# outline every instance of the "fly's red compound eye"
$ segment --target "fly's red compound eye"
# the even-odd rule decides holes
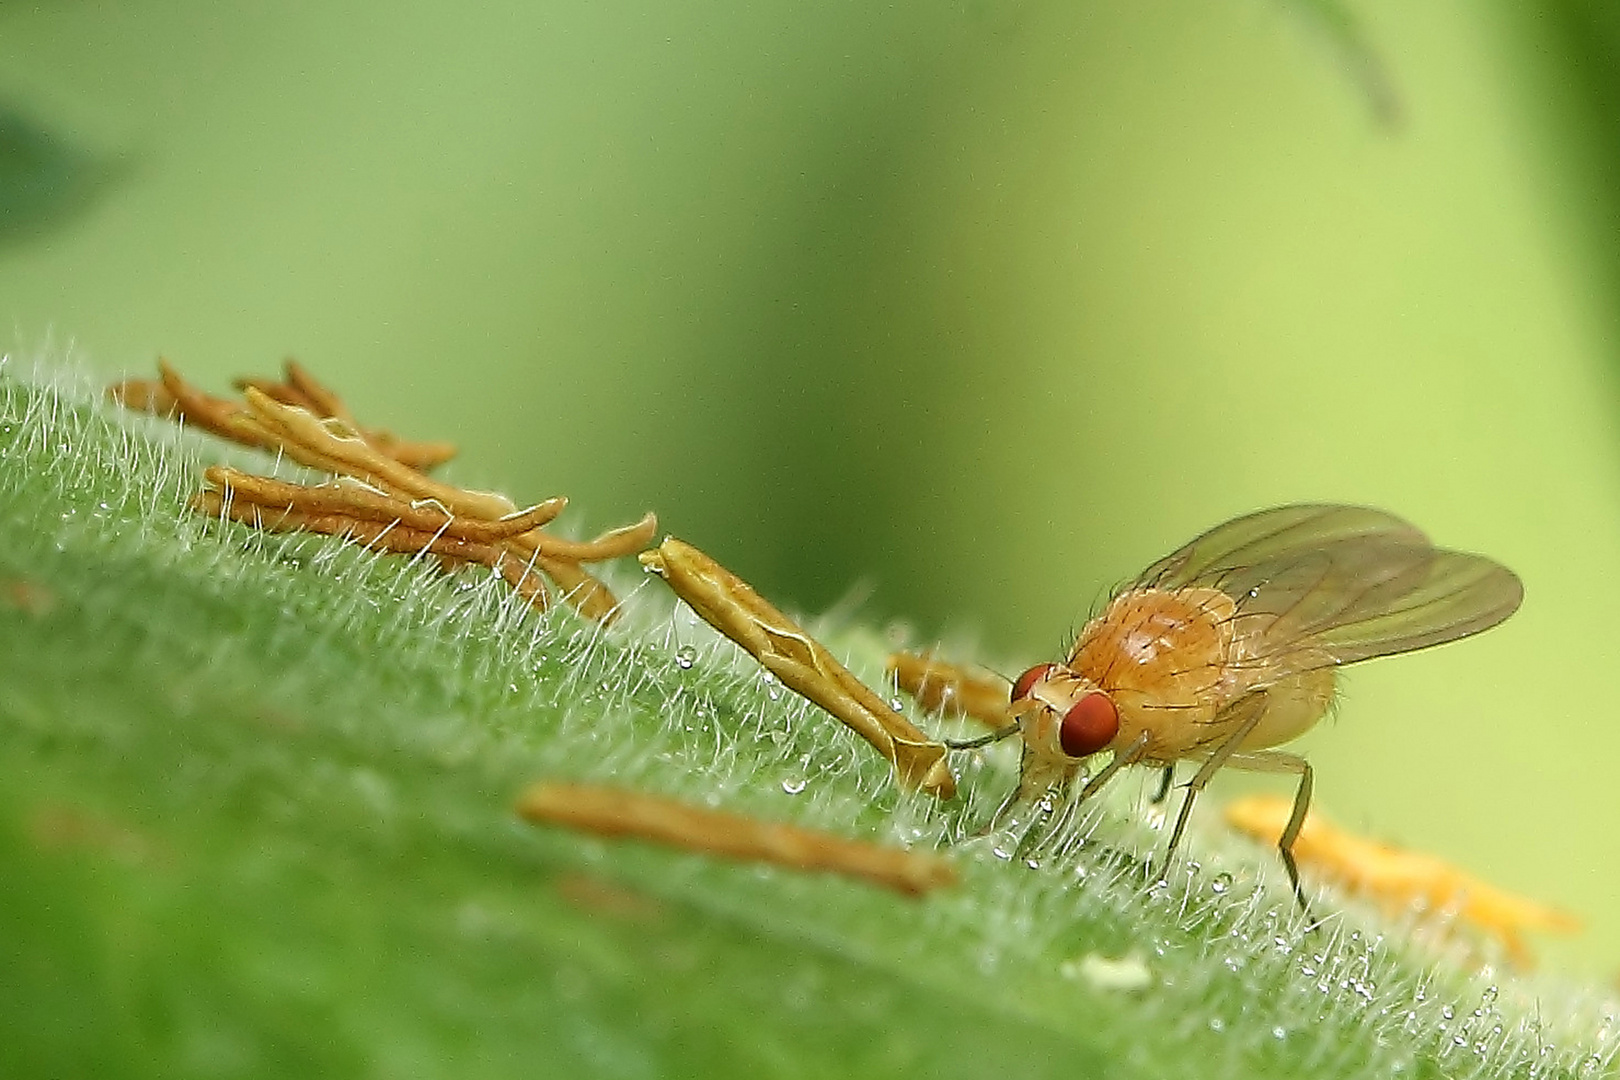
[[[1010,696],[1010,702],[1016,703],[1028,697],[1035,683],[1044,678],[1056,665],[1047,663],[1030,668],[1021,675],[1013,685]]]
[[[1085,695],[1064,714],[1059,731],[1059,740],[1062,750],[1071,757],[1086,757],[1101,750],[1111,742],[1120,729],[1117,708],[1107,694],[1095,691]]]

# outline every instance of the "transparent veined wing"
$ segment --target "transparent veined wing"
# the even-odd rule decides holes
[[[1329,544],[1359,538],[1381,538],[1417,546],[1429,546],[1426,536],[1412,524],[1380,510],[1365,507],[1331,504],[1296,504],[1254,512],[1215,526],[1146,569],[1128,588],[1175,588],[1186,585],[1210,583],[1211,577],[1222,572],[1318,551]]]
[[[1397,595],[1377,595],[1375,603],[1358,604],[1332,625],[1322,627],[1312,634],[1312,646],[1325,650],[1340,664],[1442,644],[1489,629],[1509,617],[1522,603],[1522,583],[1511,570],[1483,556],[1446,550],[1432,550],[1425,573]]]
[[[1523,589],[1515,574],[1487,557],[1434,548],[1420,531],[1397,517],[1369,508],[1328,505],[1299,505],[1258,512],[1214,528],[1145,571],[1131,587],[1175,588],[1204,585],[1219,588],[1237,603],[1233,618],[1260,647],[1251,662],[1295,671],[1348,663],[1432,646],[1480,632],[1506,619],[1520,604]]]

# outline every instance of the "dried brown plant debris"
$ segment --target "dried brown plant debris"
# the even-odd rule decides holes
[[[307,532],[341,536],[372,550],[436,556],[446,570],[474,562],[495,570],[534,606],[545,610],[551,597],[547,579],[582,613],[603,623],[615,619],[619,601],[583,564],[628,556],[648,546],[657,528],[654,515],[587,541],[566,540],[541,531],[567,506],[560,496],[520,511],[503,495],[465,489],[430,478],[421,469],[451,456],[449,445],[408,443],[386,433],[362,428],[339,397],[291,361],[284,382],[249,378],[238,380],[242,401],[213,397],[190,385],[161,359],[159,381],[127,380],[109,389],[113,398],[129,407],[175,417],[240,444],[272,451],[309,468],[333,475],[331,482],[300,484],[217,465],[205,470],[205,488],[190,501],[194,510],[268,531]]]
[[[319,382],[295,360],[285,362],[285,379],[242,378],[235,381],[239,389],[253,388],[282,403],[302,408],[318,417],[339,420],[353,427],[366,441],[396,461],[417,469],[430,469],[452,458],[457,450],[450,442],[408,442],[386,431],[359,427],[341,397]],[[272,446],[232,419],[245,411],[241,402],[209,395],[184,382],[167,362],[159,359],[160,378],[156,380],[129,378],[108,388],[110,398],[127,408],[185,421],[217,435],[255,446]]]
[[[839,663],[823,645],[758,594],[749,584],[696,548],[670,536],[656,549],[641,553],[640,562],[663,579],[702,618],[744,648],[791,689],[819,705],[856,732],[894,765],[903,785],[948,799],[955,793],[955,782],[946,762],[946,745],[930,739]]]
[[[783,823],[767,822],[736,814],[697,807],[668,798],[625,789],[590,785],[545,783],[529,789],[520,799],[516,811],[526,820],[567,826],[613,837],[626,836],[733,859],[766,862],[799,870],[831,872],[859,879],[916,897],[957,881],[955,866],[941,856],[848,839],[831,833]]]
[[[1010,683],[999,676],[985,674],[924,654],[899,652],[889,656],[886,667],[897,686],[927,711],[948,716],[963,716],[977,720],[996,729],[1002,728],[1014,718],[1009,706]]]

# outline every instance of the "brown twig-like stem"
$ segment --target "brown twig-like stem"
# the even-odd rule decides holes
[[[525,820],[558,824],[614,837],[626,836],[734,859],[762,861],[800,870],[831,872],[864,880],[912,897],[956,882],[955,866],[940,856],[856,841],[817,830],[701,808],[667,798],[622,789],[576,784],[540,784],[525,792],[516,809]]]
[[[251,474],[227,466],[215,465],[204,470],[205,481],[237,499],[268,507],[283,506],[313,514],[331,513],[384,522],[396,522],[414,529],[436,532],[488,544],[504,541],[539,528],[557,517],[566,505],[566,498],[554,498],[527,509],[493,521],[453,515],[434,502],[411,502],[351,481],[317,485],[302,485]]]
[[[174,413],[200,429],[248,446],[274,450],[280,447],[275,437],[245,413],[240,404],[206,394],[187,383],[166,361],[160,358],[158,362],[162,389],[174,403]]]
[[[225,518],[268,532],[305,532],[342,537],[371,550],[408,554],[433,554],[455,566],[473,562],[495,569],[526,601],[539,610],[547,610],[550,601],[541,576],[497,545],[469,540],[440,531],[432,531],[340,513],[311,513],[285,506],[279,508],[229,498],[234,489],[226,489],[225,493],[206,488],[192,496],[189,506],[202,515]]]
[[[1406,850],[1350,833],[1313,813],[1305,818],[1291,849],[1301,865],[1397,910],[1418,903],[1431,912],[1454,914],[1458,920],[1498,939],[1518,968],[1533,967],[1533,958],[1523,938],[1524,931],[1570,933],[1582,928],[1579,918],[1498,888],[1430,854]],[[1276,844],[1285,831],[1291,811],[1290,799],[1266,795],[1243,797],[1227,805],[1224,816],[1229,825],[1263,842]]]
[[[900,716],[834,658],[828,650],[759,595],[751,586],[696,548],[670,536],[655,550],[642,553],[639,560],[650,570],[660,575],[695,612],[746,650],[790,688],[832,713],[893,763],[903,784],[947,799],[954,794],[956,784],[945,760],[946,749]]]
[[[406,467],[366,442],[352,426],[340,420],[320,418],[307,410],[282,404],[250,386],[243,394],[252,416],[282,442],[289,456],[314,467],[355,477],[388,491],[418,499],[435,499],[452,512],[485,519],[499,519],[517,510],[503,495],[469,491],[433,480],[419,471]]]
[[[287,361],[285,381],[257,378],[238,379],[246,404],[214,397],[191,386],[161,358],[158,381],[130,379],[109,388],[110,397],[124,406],[181,419],[238,443],[274,451],[300,464],[343,479],[307,486],[216,465],[205,472],[206,482],[218,490],[201,492],[192,502],[195,509],[266,529],[339,535],[376,550],[432,554],[446,571],[472,561],[491,567],[537,608],[548,605],[547,577],[583,615],[606,623],[618,618],[619,602],[607,587],[581,564],[626,556],[647,547],[658,527],[654,514],[585,542],[552,537],[541,531],[567,504],[559,497],[520,511],[502,495],[466,490],[428,478],[415,464],[436,464],[455,453],[450,445],[407,443],[389,433],[361,428],[342,399],[295,361]]]
[[[523,550],[536,550],[547,557],[584,562],[594,562],[627,556],[644,550],[657,532],[657,516],[649,513],[636,523],[610,530],[589,541],[574,541],[539,533],[514,538],[513,546]]]
[[[886,665],[898,688],[906,693],[927,711],[946,715],[970,717],[996,729],[1004,728],[1013,718],[1009,701],[1010,684],[998,677],[988,677],[931,656],[901,652],[890,655]]]

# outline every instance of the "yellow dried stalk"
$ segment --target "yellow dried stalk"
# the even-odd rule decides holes
[[[696,807],[672,799],[623,789],[579,784],[540,784],[524,793],[516,809],[525,820],[562,825],[614,837],[626,836],[733,859],[766,862],[799,870],[831,872],[857,878],[913,897],[956,882],[955,866],[940,856],[857,841],[822,831]]]
[[[669,584],[676,594],[707,622],[739,644],[786,685],[831,713],[861,736],[895,766],[903,785],[945,798],[953,797],[956,784],[945,760],[947,748],[912,725],[837,661],[825,647],[765,600],[750,585],[694,547],[671,536],[656,549],[641,553],[640,561]]]

